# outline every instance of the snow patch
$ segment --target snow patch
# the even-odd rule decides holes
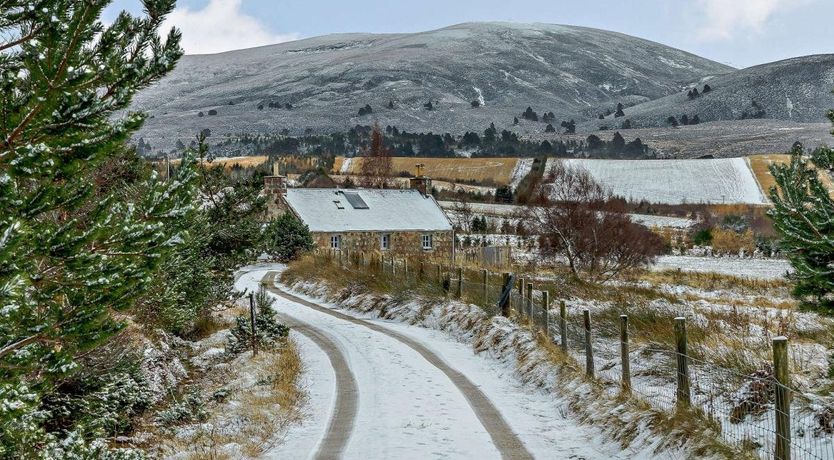
[[[477,95],[477,99],[481,107],[483,107],[487,104],[485,104],[485,100],[483,95],[482,90],[474,86],[473,85],[473,89],[476,91]]]
[[[521,181],[531,172],[534,159],[532,158],[520,158],[517,162],[512,172],[510,180],[510,186],[513,190],[517,188]]]

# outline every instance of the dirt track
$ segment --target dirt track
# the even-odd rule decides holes
[[[372,323],[333,310],[289,294],[276,287],[274,281],[276,272],[270,272],[263,278],[269,291],[290,301],[353,324],[361,326],[397,340],[415,351],[429,363],[444,373],[463,395],[504,459],[532,459],[533,457],[496,408],[481,390],[463,374],[451,367],[442,359],[422,344],[409,337]],[[325,442],[321,443],[316,458],[338,458],[349,438],[353,425],[352,421],[335,421],[337,416],[347,417],[351,413],[350,402],[341,398],[351,398],[347,391],[345,395],[340,387],[337,393],[336,409],[325,436]],[[335,344],[327,343],[327,333],[303,322],[297,331],[308,336],[323,348],[331,359],[335,369],[339,359],[346,366],[344,358],[331,356],[331,351],[341,356],[341,352]],[[347,377],[340,378],[337,370],[337,385],[341,386]],[[319,344],[315,336],[324,339],[324,345]],[[291,318],[283,317],[288,322],[295,321]],[[354,397],[357,390],[352,389]],[[339,408],[345,405],[341,412]],[[355,404],[353,409],[355,415]]]

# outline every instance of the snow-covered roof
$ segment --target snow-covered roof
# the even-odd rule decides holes
[[[286,191],[286,201],[289,206],[308,227],[313,232],[374,231],[451,231],[452,225],[433,197],[424,195],[414,189],[319,189],[291,188]]]

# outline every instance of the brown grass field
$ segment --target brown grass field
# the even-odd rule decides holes
[[[473,180],[483,183],[490,181],[497,185],[505,185],[509,184],[514,169],[519,159],[515,158],[432,158],[410,157],[392,157],[392,171],[395,175],[403,171],[415,174],[417,164],[424,164],[424,174],[435,179],[445,179],[451,181],[468,181]],[[348,174],[359,174],[361,170],[361,158],[356,158],[351,161]],[[341,171],[345,160],[346,159],[340,156],[335,159],[333,171],[337,173]]]
[[[759,155],[753,155],[748,157],[751,168],[763,192],[768,196],[770,188],[776,185],[773,177],[768,170],[769,165],[776,163],[788,163],[790,160],[790,154],[761,154]],[[830,177],[826,174],[821,174],[822,183],[834,194],[834,183]]]
[[[244,168],[251,167],[257,167],[262,165],[268,161],[268,156],[244,156],[242,157],[217,158],[206,164],[210,167],[217,167],[221,166],[227,169],[231,169],[236,164],[237,164]],[[171,165],[178,165],[181,160],[177,159],[171,161]],[[164,167],[164,161],[157,161],[156,164]]]

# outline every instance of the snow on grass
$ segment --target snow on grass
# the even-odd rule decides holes
[[[784,259],[739,258],[719,257],[675,256],[661,256],[650,268],[655,271],[666,270],[674,270],[678,269],[687,272],[716,273],[754,279],[779,279],[792,270],[790,263]]]
[[[511,174],[509,186],[513,189],[517,188],[521,181],[531,172],[534,159],[532,158],[520,158],[516,164]]]
[[[755,176],[744,158],[729,158],[725,159],[683,160],[606,160],[582,159],[548,160],[548,169],[553,161],[563,161],[568,166],[584,168],[600,183],[615,194],[634,201],[646,200],[650,202],[670,204],[692,203],[731,204],[737,203],[750,204],[768,204],[767,199],[762,193]]]
[[[526,213],[526,207],[520,205],[489,203],[467,202],[466,206],[475,214],[488,216],[505,218],[514,225],[518,220],[518,218]],[[687,229],[695,225],[696,221],[692,219],[676,217],[640,214],[628,214],[633,222],[649,227],[662,228]],[[460,210],[462,203],[454,201],[438,201],[438,204],[450,215]]]
[[[353,159],[352,157],[345,157],[343,160],[338,172],[341,174],[349,174],[351,171]]]

